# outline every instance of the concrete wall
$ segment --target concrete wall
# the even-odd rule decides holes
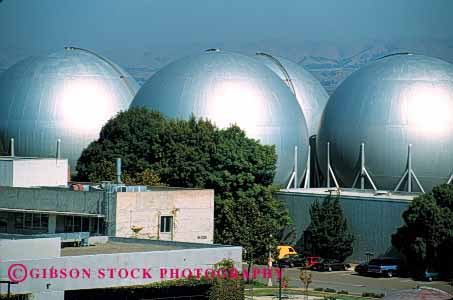
[[[0,208],[33,210],[65,212],[95,214],[102,214],[102,203],[104,196],[104,192],[100,191],[93,191],[87,192],[73,191],[65,189],[25,188],[0,187]]]
[[[208,190],[186,189],[176,190],[165,190],[134,193],[130,192],[122,193],[117,193],[116,200],[115,229],[114,236],[129,237],[133,235],[131,228],[133,226],[143,227],[139,234],[139,237],[146,238],[187,242],[209,243],[213,243],[214,225],[214,190]],[[161,216],[173,216],[173,232],[161,234],[159,224]]]
[[[410,200],[387,199],[376,197],[363,197],[345,196],[343,194],[340,198],[341,204],[351,229],[355,235],[354,248],[354,254],[348,259],[354,261],[365,261],[365,253],[372,252],[375,256],[382,255],[392,250],[391,243],[391,235],[403,224],[402,213],[407,209],[410,204]],[[284,201],[296,226],[297,240],[299,240],[310,223],[310,218],[309,211],[311,204],[316,200],[321,201],[327,196],[312,193],[282,192],[276,192],[275,197]]]
[[[8,160],[0,159],[0,186],[13,186],[13,165],[11,160]]]
[[[67,159],[15,159],[13,162],[13,186],[18,187],[48,186],[66,186],[68,183],[68,163]]]
[[[177,268],[181,270],[185,268],[200,268],[204,270],[211,268],[215,264],[223,259],[234,259],[237,268],[241,267],[242,248],[213,245],[199,245],[195,247],[186,249],[162,251],[127,253],[87,255],[81,256],[72,256],[44,259],[18,260],[13,262],[0,261],[0,278],[7,277],[7,271],[11,263],[23,264],[29,272],[32,269],[41,270],[41,275],[43,269],[53,267],[59,270],[64,268],[68,271],[75,268],[89,270],[92,276],[88,277],[75,279],[69,278],[65,279],[61,278],[53,279],[48,278],[28,279],[20,284],[12,286],[12,293],[32,293],[38,299],[64,299],[62,291],[71,290],[138,285],[161,281],[160,274],[161,269]],[[112,268],[120,269],[145,268],[150,269],[152,278],[125,279],[116,277],[99,278],[97,271],[101,268],[105,270]],[[149,243],[166,243],[163,241],[145,241]],[[49,297],[45,298],[46,292]],[[29,242],[34,243],[34,239]]]
[[[61,240],[58,238],[37,238],[32,240],[28,239],[10,240],[4,239],[0,239],[0,261],[3,262],[8,261],[23,260],[34,259],[51,258],[60,257],[61,244]]]

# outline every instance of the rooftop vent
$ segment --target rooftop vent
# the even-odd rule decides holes
[[[222,50],[218,48],[210,48],[204,51],[207,52],[219,52]]]

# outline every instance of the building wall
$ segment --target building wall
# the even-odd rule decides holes
[[[355,236],[354,246],[354,254],[348,259],[352,261],[365,261],[367,252],[371,253],[375,256],[389,254],[393,251],[391,244],[391,235],[403,224],[402,213],[407,209],[410,204],[411,200],[395,199],[385,199],[377,197],[362,197],[340,196],[340,201],[350,227]],[[326,195],[321,195],[313,193],[281,192],[275,193],[275,197],[284,201],[295,224],[296,230],[297,240],[303,237],[303,233],[310,224],[310,217],[309,210],[312,203],[316,200],[321,201],[327,197]]]
[[[12,293],[31,293],[38,299],[48,299],[63,300],[63,291],[68,290],[89,289],[109,287],[117,287],[147,284],[160,281],[160,269],[178,268],[181,270],[185,268],[200,268],[204,270],[211,268],[222,259],[231,259],[235,261],[235,266],[240,269],[242,261],[242,248],[217,245],[202,245],[174,243],[175,247],[180,249],[175,250],[144,252],[71,256],[43,259],[21,259],[11,262],[0,261],[0,278],[7,278],[7,270],[12,263],[23,264],[29,270],[35,268],[40,269],[53,267],[57,269],[65,268],[69,271],[74,268],[90,270],[93,275],[89,278],[67,279],[51,279],[47,278],[29,279],[17,285],[12,286]],[[127,279],[115,277],[98,278],[96,275],[99,268],[107,269],[112,268],[118,270],[122,268],[130,269],[135,268],[147,268],[151,269],[152,278]],[[138,241],[157,244],[171,242],[160,241],[138,240]],[[35,240],[27,240],[31,245]],[[127,242],[122,238],[121,243]],[[49,297],[45,298],[46,292]]]
[[[68,161],[64,159],[16,159],[13,162],[13,186],[18,187],[48,186],[66,186],[68,183],[68,176],[69,172],[68,165]]]
[[[34,238],[36,239],[2,240],[0,238],[0,261],[3,262],[8,261],[25,260],[36,259],[51,258],[60,257],[61,241],[59,238]],[[7,278],[6,276],[0,277],[1,278]]]
[[[73,191],[65,189],[27,188],[0,187],[0,208],[29,210],[52,211],[67,213],[99,214],[103,214],[102,207],[102,202],[104,198],[104,192],[100,191],[80,192],[82,191]]]
[[[13,186],[13,165],[11,160],[4,160],[0,159],[0,186]]]
[[[154,191],[135,193],[128,192],[124,193],[117,193],[116,199],[115,228],[115,236],[124,237],[128,237],[133,236],[132,227],[134,226],[143,227],[138,236],[144,238],[189,242],[208,243],[213,243],[214,227],[214,190],[180,189],[182,190],[170,190]],[[173,227],[171,233],[160,233],[160,216],[173,216]]]

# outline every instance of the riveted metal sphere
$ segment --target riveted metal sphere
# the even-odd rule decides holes
[[[381,299],[384,300],[450,300],[453,296],[446,292],[438,289],[427,287],[417,287],[417,288],[393,292],[386,296]]]
[[[304,114],[309,132],[309,137],[318,134],[319,124],[323,111],[328,100],[328,95],[326,91],[319,81],[310,73],[301,66],[296,63],[284,58],[279,57],[275,57],[265,53],[257,53],[257,58],[280,77],[295,95]]]
[[[15,139],[15,154],[19,156],[46,157],[56,156],[57,139],[61,139],[61,157],[68,158],[73,172],[77,160],[85,147],[98,138],[102,126],[119,111],[127,109],[138,89],[138,84],[121,68],[104,58],[90,51],[72,47],[46,56],[28,58],[12,66],[0,76],[0,135],[4,145],[8,145],[10,137]]]
[[[330,142],[331,148],[330,155],[334,170],[345,186],[351,186],[357,171],[361,143],[365,143],[365,164],[378,189],[394,189],[407,168],[408,162],[408,145],[412,144],[412,169],[426,191],[431,190],[433,186],[447,182],[453,170],[453,65],[438,59],[417,55],[399,54],[382,58],[355,72],[340,85],[331,97],[324,111],[318,136],[318,151],[322,169],[326,170],[326,143]]]
[[[151,77],[139,91],[131,106],[144,106],[162,112],[165,116],[181,118],[189,118],[192,113],[197,117],[207,118],[215,123],[218,127],[223,128],[236,124],[244,130],[249,137],[258,139],[264,144],[275,144],[278,157],[275,183],[286,184],[289,179],[293,168],[294,146],[298,145],[298,171],[300,176],[305,168],[308,140],[308,132],[303,114],[294,96],[288,88],[275,73],[254,59],[240,54],[216,50],[211,50],[200,54],[184,58],[169,64]]]

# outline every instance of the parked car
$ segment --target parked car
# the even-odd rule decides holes
[[[304,267],[305,263],[305,259],[304,258],[299,256],[300,255],[286,255],[286,256],[278,260],[273,262],[273,266],[278,267],[280,263],[281,268],[282,267],[291,267],[289,268],[298,267]]]
[[[304,266],[310,268],[319,263],[322,261],[322,258],[318,256],[307,256],[309,257],[305,257],[304,262]]]
[[[351,267],[350,266],[349,264],[332,259],[322,259],[320,262],[312,266],[311,269],[317,271],[344,271]]]
[[[285,245],[281,245],[277,247],[278,255],[278,260],[279,260],[287,256],[297,255],[297,253],[292,246]]]
[[[418,274],[417,273],[415,277],[420,280],[427,281],[439,280],[442,278],[442,274],[436,270],[432,268],[428,267],[425,271]]]
[[[368,264],[366,263],[362,263],[358,265],[354,268],[355,272],[359,274],[360,275],[366,275],[368,271]]]
[[[367,270],[367,274],[379,275],[389,277],[405,275],[406,273],[406,268],[405,264],[402,259],[394,258],[376,258],[378,259],[373,259],[368,263]]]

